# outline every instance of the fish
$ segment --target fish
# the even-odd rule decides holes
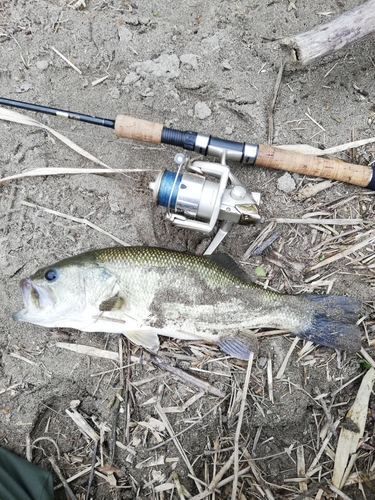
[[[226,254],[203,256],[161,248],[137,246],[133,247],[113,247],[89,251],[41,268],[32,275],[21,280],[20,285],[24,307],[12,315],[15,321],[27,322],[45,327],[72,328],[87,332],[99,332],[125,335],[130,341],[154,353],[159,350],[159,335],[190,341],[202,340],[217,343],[224,352],[236,358],[246,360],[255,349],[253,329],[270,328],[287,330],[300,338],[331,348],[356,352],[361,349],[361,331],[357,323],[361,303],[357,298],[337,295],[301,294],[283,294],[263,288],[253,283],[236,262]]]

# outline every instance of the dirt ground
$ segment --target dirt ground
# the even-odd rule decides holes
[[[0,445],[25,457],[28,443],[40,438],[32,450],[33,462],[50,469],[49,457],[53,455],[65,479],[83,473],[70,483],[76,499],[183,499],[203,492],[232,454],[247,364],[234,362],[215,347],[162,338],[160,359],[206,381],[223,393],[223,397],[203,392],[174,375],[154,366],[140,349],[120,339],[75,331],[55,331],[12,320],[12,313],[22,308],[18,281],[40,267],[85,250],[116,245],[112,235],[131,245],[159,246],[202,254],[211,237],[174,227],[165,218],[165,210],[155,205],[148,185],[162,168],[174,169],[175,148],[117,139],[112,130],[50,116],[23,112],[62,133],[112,168],[145,169],[142,173],[44,176],[14,180],[0,185],[0,307]],[[305,31],[363,2],[356,0],[256,0],[164,1],[86,0],[86,5],[60,0],[0,0],[0,96],[114,119],[119,113],[242,142],[267,143],[268,131],[267,112],[282,58],[279,39]],[[226,499],[231,497],[234,469],[245,472],[238,479],[237,499],[291,499],[314,498],[375,498],[375,487],[369,478],[373,471],[375,402],[371,398],[365,432],[353,472],[363,479],[343,488],[345,497],[330,490],[334,456],[341,424],[356,395],[361,379],[360,356],[318,346],[301,356],[302,340],[296,345],[280,378],[275,378],[295,337],[291,335],[261,336],[259,353],[254,362],[240,436],[239,464],[227,467],[228,482],[206,498]],[[257,280],[256,270],[265,270],[268,287],[288,293],[312,292],[354,295],[363,302],[364,347],[372,355],[373,274],[374,243],[309,274],[307,268],[369,236],[375,214],[372,192],[339,182],[305,200],[297,195],[302,187],[320,181],[295,174],[290,177],[291,190],[279,182],[284,172],[230,163],[231,169],[246,187],[261,194],[260,223],[247,227],[236,225],[218,249],[241,262],[252,279]],[[300,70],[285,68],[274,112],[273,144],[305,144],[326,148],[374,136],[375,112],[374,37],[327,57],[315,65]],[[40,167],[96,167],[43,129],[0,121],[0,169],[2,178]],[[365,220],[362,224],[338,226],[271,223],[274,217],[300,219],[304,216]],[[70,351],[56,345],[60,341],[116,352],[122,345],[124,372],[116,361]],[[101,438],[93,461],[94,440],[83,436],[78,425],[65,413],[75,399],[81,401],[77,409]],[[280,236],[262,255],[243,256],[258,235],[269,236],[279,230]],[[345,150],[341,158],[366,165],[374,161],[374,147]],[[28,206],[25,202],[85,220],[110,233],[105,235],[90,225]],[[338,420],[338,427],[324,451],[314,464],[325,437],[323,430]],[[86,497],[92,460],[96,465],[90,492]],[[301,452],[309,475],[301,477]],[[74,69],[52,49],[56,49],[81,71]],[[60,487],[55,498],[66,498]],[[267,384],[273,378],[272,392]]]

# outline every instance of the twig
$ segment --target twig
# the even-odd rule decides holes
[[[203,453],[203,455],[207,456],[216,455],[220,453],[224,453],[229,451],[233,451],[235,447],[233,446],[229,446],[231,447],[217,449],[211,450],[205,450]],[[243,442],[238,445],[238,449],[243,448],[248,445],[248,442]]]
[[[111,238],[118,243],[124,246],[129,246],[127,243],[113,235],[104,230],[103,229],[87,220],[88,219],[79,218],[43,207],[42,206],[31,203],[25,201],[21,201],[20,204],[34,208],[66,219],[82,224],[86,225],[99,232]]]
[[[193,404],[201,398],[206,394],[205,391],[201,391],[198,393],[196,393],[191,397],[183,404],[179,406],[167,407],[163,409],[167,413],[182,413]]]
[[[183,489],[180,482],[176,471],[173,471],[172,475],[174,482],[176,486],[177,492],[179,494],[180,498],[180,500],[185,500],[185,497],[183,493]]]
[[[255,460],[251,457],[250,453],[246,447],[244,449],[244,455],[248,462],[251,470],[255,478],[264,491],[266,495],[268,500],[275,500],[275,499],[270,489],[261,476],[258,469],[255,464]],[[288,453],[289,454],[292,448],[290,446],[289,449],[285,449],[284,453]]]
[[[216,484],[216,488],[219,489],[228,484],[232,482],[234,478],[234,475],[231,475],[220,481]],[[251,467],[250,466],[243,469],[238,473],[238,477],[241,477],[246,474],[251,470]],[[206,496],[208,496],[209,492]],[[194,499],[189,499],[192,500]]]
[[[92,82],[91,83],[92,87],[93,87],[101,83],[106,80],[109,76],[110,75],[107,75],[103,77],[97,79]]]
[[[13,122],[36,127],[46,130],[64,143],[72,149],[81,155],[102,166],[106,168],[110,169],[112,168],[102,162],[94,156],[89,153],[69,139],[62,134],[30,117],[14,111],[0,107],[0,119]]]
[[[88,424],[84,418],[77,410],[70,408],[69,408],[65,410],[65,411],[69,417],[73,420],[80,430],[84,436],[88,437],[93,440],[95,441],[99,441],[100,437],[99,436],[93,428]]]
[[[362,347],[360,351],[361,354],[366,361],[375,369],[375,360],[368,354],[366,350]]]
[[[247,399],[247,394],[250,380],[252,365],[254,357],[254,353],[251,351],[249,357],[245,380],[243,388],[243,391],[240,409],[236,430],[234,442],[235,443],[234,458],[234,479],[232,487],[232,500],[236,500],[237,492],[238,477],[239,463],[239,441],[241,430],[244,412]]]
[[[303,187],[297,191],[297,195],[300,200],[302,200],[313,197],[314,196],[318,193],[335,185],[336,183],[333,182],[329,180],[326,180],[321,182],[313,184],[309,184]]]
[[[307,272],[323,267],[336,261],[362,248],[370,243],[374,242],[375,236],[374,231],[370,231],[371,236],[362,241],[331,257],[330,257],[307,269]]]
[[[300,339],[296,336],[292,343],[277,373],[275,378],[278,380],[281,379],[284,374],[287,365],[289,361],[289,359]]]
[[[284,68],[284,62],[282,61],[275,84],[274,88],[274,92],[268,106],[268,144],[271,145],[273,141],[273,134],[274,128],[273,115],[276,102],[280,87]]]
[[[41,176],[62,175],[85,174],[104,174],[125,173],[125,172],[129,173],[145,171],[151,171],[148,169],[113,169],[108,167],[107,169],[96,168],[75,168],[71,167],[61,168],[39,168],[26,171],[19,174],[12,175],[4,178],[0,178],[0,184],[4,183],[10,180],[22,179],[23,178]]]
[[[272,221],[276,223],[299,224],[308,224],[339,225],[354,225],[363,223],[363,219],[333,219],[303,218],[299,219],[277,218],[273,218]]]
[[[69,65],[77,72],[81,75],[82,75],[81,69],[80,71],[74,64],[70,62],[68,58],[67,58],[60,52],[54,47],[52,45],[51,49],[60,57]]]
[[[343,500],[352,500],[352,499],[336,487],[331,484],[330,486],[329,484],[329,488],[335,493]]]
[[[27,434],[26,437],[26,448],[25,452],[26,454],[26,459],[30,462],[32,462],[32,450],[31,439],[30,434]]]
[[[339,235],[331,237],[318,244],[314,247],[310,249],[310,253],[314,253],[315,252],[326,245],[338,239],[342,239],[346,236],[348,236],[358,232],[362,230],[362,228],[357,228],[342,232]]]
[[[276,239],[280,237],[281,233],[277,231],[272,236],[267,239],[252,252],[252,255],[261,255],[265,249],[273,243]]]
[[[194,471],[181,444],[178,440],[168,419],[160,403],[160,395],[159,399],[155,406],[155,408],[166,427],[175,445],[186,465],[189,471],[192,476],[197,488],[200,493],[202,490],[200,483],[195,479],[196,476]]]
[[[331,429],[332,429],[336,430],[340,422],[340,420],[336,420],[330,427],[328,433],[321,446],[321,447],[307,471],[307,475],[311,470],[312,472],[319,462],[322,455],[328,445],[329,442],[333,434]]]
[[[229,396],[229,393],[227,396],[216,405],[210,409],[207,413],[187,427],[187,428],[181,431],[176,434],[174,434],[174,437],[177,437],[186,432],[199,423],[206,417],[209,415],[219,407],[221,407],[223,403]],[[173,437],[170,437],[162,443],[159,444],[150,448],[145,449],[149,452],[154,451],[159,448],[165,445],[169,442],[173,440]]]
[[[23,361],[32,365],[37,366],[39,364],[31,360],[16,353],[10,353],[10,356]]]
[[[128,367],[133,366],[136,364],[138,364],[138,361],[134,362],[126,365],[124,365],[114,368],[100,372],[90,374],[91,377],[95,377],[104,375],[109,373],[113,373],[117,371],[121,371]]]
[[[130,397],[132,398],[134,406],[135,404],[134,397],[132,392],[132,385],[130,381],[131,375],[130,366],[131,368],[130,362],[132,357],[131,354],[131,345],[129,339],[126,339],[127,343],[127,351],[128,363],[126,383],[125,385],[124,372],[122,372],[122,383],[126,387],[125,398],[124,406],[125,406],[126,415],[125,436],[126,442],[129,442],[130,428]]]
[[[369,36],[374,32],[375,16],[375,0],[368,0],[359,6],[347,11],[327,22],[316,26],[310,30],[284,39],[279,43],[287,49],[286,62],[302,67],[317,61],[323,57],[336,52],[345,48],[350,44],[357,42],[365,36]]]
[[[65,490],[67,497],[68,495],[69,500],[77,500],[77,499],[68,484],[57,465],[54,458],[50,457],[48,458],[55,472],[59,478]]]
[[[88,467],[87,467],[76,474],[68,478],[66,481],[68,483],[72,482],[81,477],[85,475],[91,471],[91,466],[90,466]],[[55,486],[55,490],[59,489],[63,486],[62,484]],[[101,465],[100,461],[96,461],[98,462],[94,465],[96,466],[100,466]]]
[[[332,155],[339,152],[345,151],[349,149],[356,148],[375,142],[375,137],[356,141],[345,143],[340,145],[325,149],[321,149],[308,145],[304,144],[286,145],[274,146],[282,149],[291,150],[296,152],[300,152],[306,154],[310,154],[315,156]]]
[[[52,438],[45,436],[43,436],[36,439],[31,443],[31,447],[34,447],[36,443],[40,441],[47,440],[51,442],[55,447],[57,451],[57,455],[59,460],[60,460],[60,451],[58,446],[56,442]]]
[[[75,352],[79,354],[88,355],[113,360],[118,362],[118,352],[110,351],[89,346],[78,344],[60,342],[56,342],[56,347],[66,349]]]
[[[356,380],[364,376],[365,372],[363,372],[359,374],[351,379],[347,382],[331,393],[331,399],[333,400],[340,391],[341,391]]]
[[[268,389],[269,399],[272,404],[274,403],[273,390],[273,385],[272,366],[272,360],[270,356],[268,357],[267,366],[267,383]]]
[[[323,131],[325,131],[325,128],[321,125],[312,117],[306,112],[305,111],[305,115],[316,125]]]
[[[0,390],[0,395],[7,392],[12,390],[24,384],[22,383],[17,383],[4,389]]]
[[[112,415],[112,423],[109,441],[109,463],[111,467],[113,465],[116,443],[116,433],[117,421],[120,408],[123,397],[122,397],[125,387],[123,371],[122,369],[120,372],[120,385],[119,389],[116,394],[115,404],[114,405]],[[122,365],[123,361],[122,339],[119,336],[119,351],[118,356],[119,360],[119,364]]]
[[[313,485],[305,492],[299,495],[293,500],[310,500],[310,497],[311,499],[313,493],[314,493],[322,486],[323,482],[319,482],[319,483]]]
[[[98,441],[94,441],[94,446],[92,458],[91,469],[89,478],[88,483],[86,496],[86,500],[89,500],[90,496],[90,492],[94,476],[96,460],[96,456],[98,445]]]
[[[119,412],[122,399],[122,395],[123,387],[116,393],[115,403],[113,407],[111,427],[111,431],[109,441],[109,463],[111,467],[113,465],[115,449],[116,439],[116,434],[117,420]]]
[[[249,258],[249,257],[252,253],[265,239],[275,226],[275,222],[270,222],[261,232],[255,239],[246,251],[243,256],[244,261],[245,260]]]
[[[320,402],[326,417],[327,423],[332,434],[335,434],[336,428],[334,425],[333,420],[331,413],[332,402],[329,408],[324,398],[325,394],[321,394],[320,389],[316,386],[316,391],[317,395],[316,399],[319,399]]]
[[[206,490],[200,493],[200,494],[190,498],[190,500],[202,500],[212,493],[216,488],[224,475],[230,468],[232,465],[234,460],[235,452],[234,452],[229,459],[219,471],[208,486]]]
[[[148,355],[151,362],[156,366],[175,375],[176,376],[202,390],[209,393],[222,398],[225,397],[225,393],[222,391],[216,388],[207,382],[196,377],[176,367],[174,367],[164,362],[156,356]]]

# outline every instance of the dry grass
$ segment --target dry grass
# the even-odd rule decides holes
[[[192,396],[174,407],[166,406],[167,399],[180,400],[178,384],[168,385],[162,382],[153,400],[143,403],[140,396],[138,404],[150,409],[143,411],[143,420],[136,421],[131,416],[139,412],[132,397],[125,396],[126,388],[139,387],[145,382],[128,379],[131,365],[135,366],[141,362],[139,357],[127,355],[125,340],[119,340],[119,352],[90,348],[88,355],[112,359],[124,382],[111,404],[115,415],[122,415],[121,423],[116,417],[112,422],[89,421],[80,412],[80,402],[74,402],[67,412],[81,434],[77,444],[81,447],[86,442],[87,457],[78,450],[71,450],[60,462],[65,464],[57,473],[55,457],[49,457],[69,498],[75,498],[68,485],[83,477],[95,476],[108,484],[109,491],[131,490],[135,498],[190,498],[197,500],[208,498],[219,500],[226,498],[264,498],[271,499],[288,498],[296,500],[306,498],[322,499],[331,498],[332,491],[339,499],[351,498],[344,493],[346,484],[360,484],[366,480],[365,465],[368,477],[374,476],[375,465],[370,448],[362,446],[370,439],[366,425],[370,395],[375,377],[375,371],[371,368],[362,378],[354,405],[347,401],[338,416],[334,403],[340,391],[316,395],[308,394],[316,409],[320,409],[316,423],[316,447],[309,444],[293,444],[283,452],[295,463],[295,476],[286,478],[284,484],[270,484],[259,466],[276,457],[259,454],[255,437],[251,447],[243,428],[245,415],[251,410],[249,404],[256,399],[259,392],[259,368],[252,374],[253,358],[249,360],[246,371],[234,365],[227,359],[219,361],[222,368],[240,374],[243,381],[239,386],[232,382],[228,386],[229,393],[223,397],[210,395],[201,388],[201,380],[197,378],[195,388],[192,374],[188,374]],[[230,397],[232,408],[228,411],[235,417],[237,423],[233,431],[226,433],[219,429],[214,441],[208,440],[205,454],[193,460],[181,441],[181,437],[201,435],[193,429],[200,428],[209,421],[210,414],[222,406]],[[282,371],[274,376],[270,361],[265,365],[262,392],[268,399],[268,406],[275,407],[278,403],[280,384],[291,381],[282,379]],[[184,421],[184,413],[201,404],[204,399],[211,410],[190,424],[175,429],[176,421],[167,416],[179,414]],[[185,371],[157,358],[159,369],[168,370],[172,379],[181,378],[186,383]],[[144,478],[142,484],[129,481],[129,476],[116,464],[121,455],[127,456],[129,474],[140,473]],[[292,343],[287,362],[295,363],[296,350],[298,339]],[[188,482],[180,474],[184,465],[192,482]],[[153,356],[142,360],[143,365],[153,366]],[[73,344],[58,343],[58,347],[75,350]],[[341,390],[354,383],[354,379],[341,386]],[[338,442],[334,436],[340,427],[341,433]],[[83,354],[83,347],[78,345],[76,352]],[[86,498],[91,498],[88,485]],[[74,459],[81,454],[80,462]],[[168,386],[168,398],[164,393]],[[301,352],[300,360],[306,356]],[[124,416],[127,422],[124,429]]]

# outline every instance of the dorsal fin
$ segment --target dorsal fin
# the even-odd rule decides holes
[[[246,282],[251,282],[250,278],[242,268],[236,263],[234,259],[227,254],[222,253],[220,254],[216,254],[204,256],[208,259],[212,261],[231,272],[234,276]]]

